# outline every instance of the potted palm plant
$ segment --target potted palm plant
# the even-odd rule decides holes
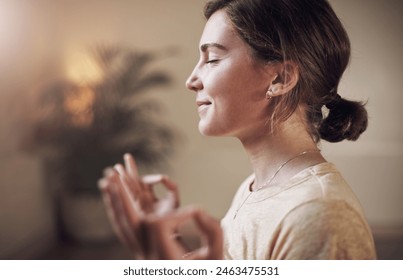
[[[96,82],[78,84],[70,81],[57,81],[40,93],[38,108],[30,123],[24,146],[29,151],[34,152],[43,160],[48,181],[53,178],[50,183],[55,199],[55,205],[61,237],[89,240],[103,239],[111,233],[107,222],[97,186],[97,181],[101,176],[104,168],[121,160],[123,153],[128,152],[132,153],[141,167],[163,167],[172,153],[177,135],[172,128],[161,121],[161,105],[156,101],[148,97],[146,93],[159,86],[167,86],[170,82],[169,76],[164,72],[148,69],[149,64],[157,58],[158,54],[147,52],[139,52],[119,47],[98,47],[91,53],[102,74],[100,80]],[[92,225],[96,219],[96,211],[100,213],[103,225]],[[83,209],[91,204],[96,204],[93,210]],[[87,232],[83,227],[87,227]]]

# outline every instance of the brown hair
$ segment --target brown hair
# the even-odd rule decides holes
[[[206,4],[204,14],[207,19],[218,10],[224,10],[240,36],[250,47],[255,58],[263,63],[293,61],[299,68],[299,80],[295,88],[287,94],[274,98],[275,108],[272,117],[276,122],[283,121],[290,117],[300,104],[305,104],[309,131],[316,142],[322,139],[332,142],[338,142],[345,139],[355,140],[367,129],[367,112],[362,103],[348,100],[341,98],[337,91],[339,82],[349,62],[350,56],[350,42],[347,34],[340,21],[329,4],[326,0],[213,0]],[[325,104],[328,110],[327,116],[323,115],[322,108]]]

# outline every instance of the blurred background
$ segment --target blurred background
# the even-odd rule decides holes
[[[224,215],[239,184],[251,171],[248,160],[237,140],[225,138],[207,138],[199,134],[197,127],[198,119],[194,94],[185,89],[184,82],[198,59],[198,42],[205,22],[202,13],[205,0],[120,0],[116,1],[106,0],[0,0],[0,259],[130,259],[130,254],[117,243],[106,219],[96,186],[103,167],[120,160],[124,151],[130,151],[139,159],[142,172],[160,171],[169,175],[180,187],[182,205],[198,204],[218,218]],[[338,166],[360,199],[374,233],[379,259],[403,259],[403,135],[401,109],[403,98],[401,87],[403,68],[403,17],[403,2],[399,0],[330,0],[349,33],[352,43],[352,62],[343,79],[339,94],[348,98],[368,101],[369,128],[357,143],[321,144],[326,158]]]

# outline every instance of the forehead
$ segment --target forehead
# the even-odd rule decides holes
[[[223,45],[227,47],[232,44],[242,44],[243,42],[239,37],[232,25],[228,17],[224,11],[220,10],[212,15],[209,19],[206,24],[200,40],[200,46],[204,44],[213,43],[218,43]]]

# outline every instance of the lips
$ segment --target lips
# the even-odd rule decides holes
[[[200,113],[206,109],[208,108],[208,106],[212,104],[210,101],[206,100],[203,100],[199,99],[201,100],[196,100],[196,103],[198,107],[198,112]]]
[[[206,100],[197,100],[196,103],[198,107],[205,105],[211,105],[211,102]]]

